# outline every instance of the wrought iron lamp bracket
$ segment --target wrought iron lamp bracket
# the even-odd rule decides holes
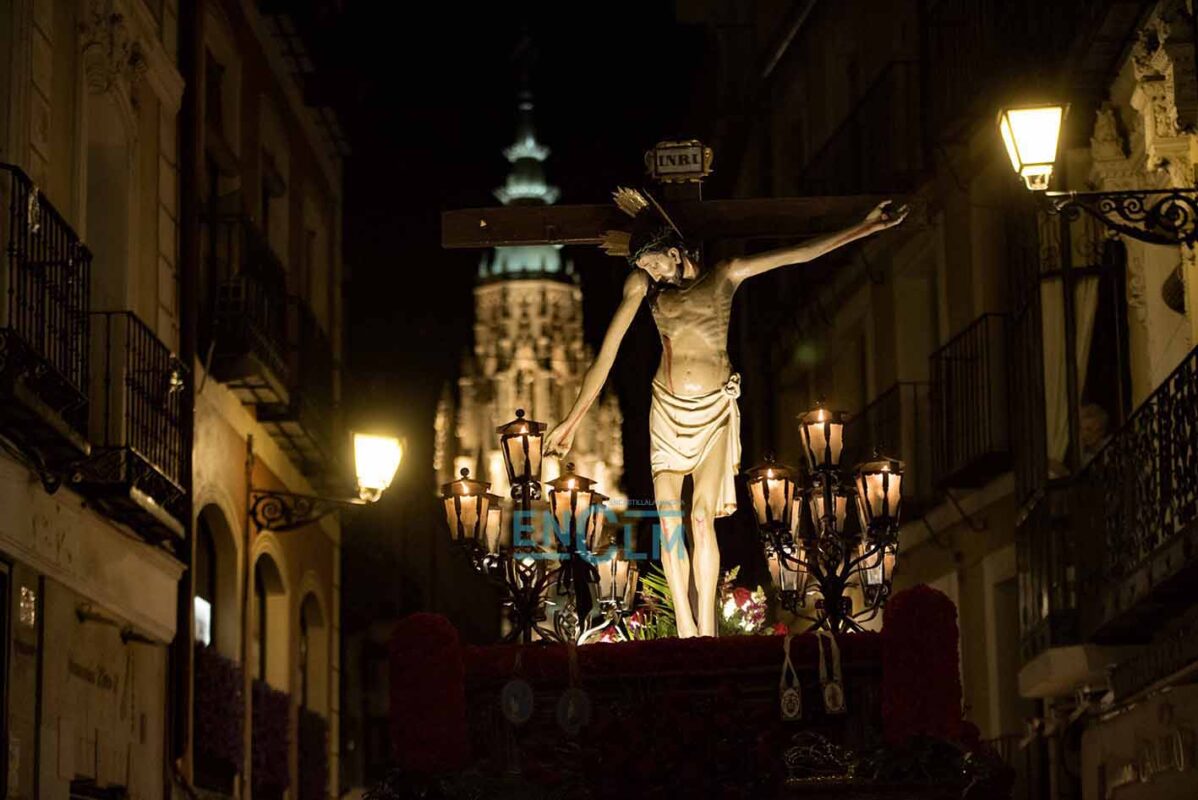
[[[253,490],[250,511],[250,516],[257,530],[269,530],[277,532],[287,532],[312,524],[335,512],[349,510],[366,505],[368,501],[360,498],[342,499],[271,490]]]
[[[1150,244],[1191,246],[1198,242],[1198,190],[1178,189],[1138,190],[1103,192],[1044,192],[1049,213],[1059,215],[1070,221],[1077,221],[1082,213],[1088,214],[1116,233]]]

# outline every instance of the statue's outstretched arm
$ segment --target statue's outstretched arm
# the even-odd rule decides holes
[[[907,217],[908,206],[896,206],[887,200],[874,208],[862,222],[841,231],[807,241],[801,244],[753,255],[738,257],[727,262],[723,266],[734,285],[746,279],[784,266],[811,261],[825,254],[855,241],[899,224]]]
[[[606,332],[598,354],[582,379],[579,394],[566,418],[550,431],[544,442],[544,454],[563,456],[571,449],[576,429],[587,411],[599,395],[613,365],[621,342],[632,322],[649,287],[649,277],[642,269],[634,269],[625,281],[622,299]]]

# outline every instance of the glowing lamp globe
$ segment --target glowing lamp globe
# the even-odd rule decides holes
[[[592,553],[597,553],[605,540],[606,524],[606,503],[610,498],[596,491],[592,491],[589,509],[585,513],[586,517],[585,524],[585,542],[587,550]]]
[[[833,470],[839,467],[843,444],[843,430],[847,416],[842,412],[829,410],[819,405],[814,409],[799,415],[799,428],[807,461],[812,470]]]
[[[796,474],[793,469],[775,463],[772,457],[767,457],[764,462],[746,472],[747,483],[758,525],[761,530],[775,532],[790,532],[792,525],[792,515],[794,507]]]
[[[1005,108],[998,114],[998,126],[1013,169],[1024,181],[1028,189],[1034,191],[1047,191],[1056,160],[1060,131],[1067,107],[1057,104],[1043,105]]]
[[[488,494],[486,498],[487,504],[487,516],[485,526],[485,549],[488,554],[497,555],[505,548],[510,548],[512,541],[512,532],[510,526],[506,530],[503,524],[503,515],[502,500],[498,495]]]
[[[397,437],[355,433],[353,437],[356,477],[359,495],[364,500],[372,502],[377,501],[382,494],[391,484],[403,455],[403,444]]]
[[[609,552],[599,555],[595,562],[599,577],[598,597],[601,608],[611,611],[629,611],[633,608],[637,582],[638,570],[634,562],[628,560],[613,547]]]
[[[558,538],[569,550],[585,544],[586,524],[592,517],[591,512],[595,481],[575,473],[573,463],[569,463],[565,472],[552,481],[548,481],[550,510],[558,527]]]
[[[442,486],[441,495],[445,508],[447,522],[453,542],[470,545],[479,544],[485,546],[489,515],[488,511],[490,502],[489,483],[471,479],[467,468],[463,468],[458,479]]]
[[[874,531],[888,529],[898,524],[902,496],[901,492],[903,472],[903,462],[887,457],[879,457],[860,465],[856,469],[857,506],[863,531]]]
[[[813,481],[809,493],[808,506],[810,510],[814,531],[820,535],[829,536],[839,535],[845,532],[850,500],[853,499],[849,491],[839,483],[829,480],[824,476],[817,476]]]
[[[513,487],[532,486],[540,483],[542,460],[542,440],[546,424],[524,418],[524,409],[517,409],[515,419],[497,427],[502,452],[509,482]]]

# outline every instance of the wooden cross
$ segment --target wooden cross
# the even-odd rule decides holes
[[[840,230],[862,217],[870,208],[885,200],[898,200],[892,196],[850,195],[715,200],[701,200],[700,186],[710,167],[710,149],[695,170],[685,171],[656,169],[656,164],[666,152],[683,147],[703,147],[695,142],[659,144],[645,156],[651,176],[664,186],[663,195],[687,237],[695,241],[765,238],[808,238]],[[482,248],[521,245],[600,245],[606,231],[627,228],[630,220],[610,203],[587,205],[527,205],[445,211],[442,215],[442,246],[449,249]]]

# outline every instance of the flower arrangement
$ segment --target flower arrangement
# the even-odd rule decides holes
[[[673,603],[667,580],[660,568],[654,565],[641,575],[641,594],[643,605],[624,618],[597,631],[589,640],[593,642],[622,642],[677,637]],[[717,596],[717,623],[719,636],[770,634],[786,634],[788,627],[782,622],[767,626],[768,599],[765,591],[760,585],[754,589],[734,585],[740,568],[735,566],[722,577]]]
[[[720,585],[718,605],[720,610],[719,631],[721,635],[755,634],[762,633],[766,623],[767,601],[765,591],[759,586],[752,590],[742,586],[735,586],[734,582],[739,568],[733,568],[724,577]]]

